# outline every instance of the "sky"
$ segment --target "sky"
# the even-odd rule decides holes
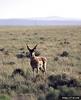
[[[0,0],[0,19],[4,19],[17,18],[24,18],[24,19],[28,18],[32,18],[47,17],[54,17],[54,16],[66,18],[77,19],[81,19],[81,0]]]

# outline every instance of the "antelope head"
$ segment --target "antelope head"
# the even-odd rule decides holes
[[[30,58],[31,57],[35,55],[35,52],[37,45],[33,46],[35,47],[31,49],[28,45],[26,45],[28,50],[30,54]]]

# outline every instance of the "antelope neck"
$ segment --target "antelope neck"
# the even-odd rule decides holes
[[[35,54],[33,52],[31,57],[30,55],[30,59],[34,59],[35,58]]]

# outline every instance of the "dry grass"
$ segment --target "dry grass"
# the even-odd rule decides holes
[[[32,81],[32,72],[31,68],[29,64],[29,60],[28,58],[18,59],[16,56],[16,54],[22,51],[27,51],[26,44],[26,43],[30,45],[30,47],[32,47],[36,44],[39,44],[37,49],[41,52],[41,56],[46,56],[48,60],[47,69],[47,75],[46,77],[52,74],[60,74],[65,73],[79,80],[81,80],[81,27],[79,26],[55,26],[43,27],[41,26],[35,27],[30,26],[32,27],[0,27],[0,49],[3,48],[4,48],[3,52],[1,49],[0,54],[0,85],[5,84],[10,86],[13,85],[18,85],[21,87],[16,87],[19,89],[15,89],[17,90],[11,92],[11,90],[8,91],[12,96],[18,93],[24,93],[23,89],[24,91],[25,89],[25,93],[28,93],[28,91],[31,95],[31,91],[29,90],[32,90],[32,93],[37,93],[36,84],[40,84],[42,80],[42,75],[41,78],[39,83],[35,82]],[[26,81],[22,76],[18,76],[16,75],[15,79],[10,78],[10,77],[12,74],[12,73],[16,68],[20,68],[23,69],[23,70],[27,76],[28,80]],[[66,57],[61,57],[60,55],[64,52],[62,51],[67,51],[69,55]],[[7,93],[7,91],[6,90],[2,91],[0,89],[0,93]],[[26,86],[29,86],[25,84],[29,84],[30,82],[30,86],[28,87]],[[21,50],[19,49],[23,48],[23,50]],[[45,79],[44,82],[46,81]],[[16,88],[15,86],[14,88]],[[32,98],[31,100],[33,100]],[[27,82],[29,83],[26,83]],[[34,88],[31,88],[32,87]],[[30,88],[32,89],[29,89]],[[40,94],[40,91],[39,92]]]

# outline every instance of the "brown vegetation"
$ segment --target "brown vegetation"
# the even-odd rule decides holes
[[[67,96],[75,95],[73,96],[81,95],[81,27],[79,26],[46,26],[48,27],[43,26],[39,27],[32,26],[30,27],[0,27],[0,95],[1,93],[0,97],[7,98],[6,95],[14,100],[24,100],[50,100],[59,100],[60,96],[64,96],[69,95]],[[30,45],[30,47],[32,47],[36,44],[38,44],[38,47],[36,52],[36,56],[40,56],[38,55],[44,56],[46,57],[48,61],[47,66],[47,73],[45,77],[44,78],[41,72],[34,78],[32,76],[32,71],[31,67],[29,63],[29,58],[28,60],[29,55],[28,51],[26,47],[26,43]],[[3,99],[6,100],[10,100],[8,99]],[[15,77],[10,77],[13,76]]]

